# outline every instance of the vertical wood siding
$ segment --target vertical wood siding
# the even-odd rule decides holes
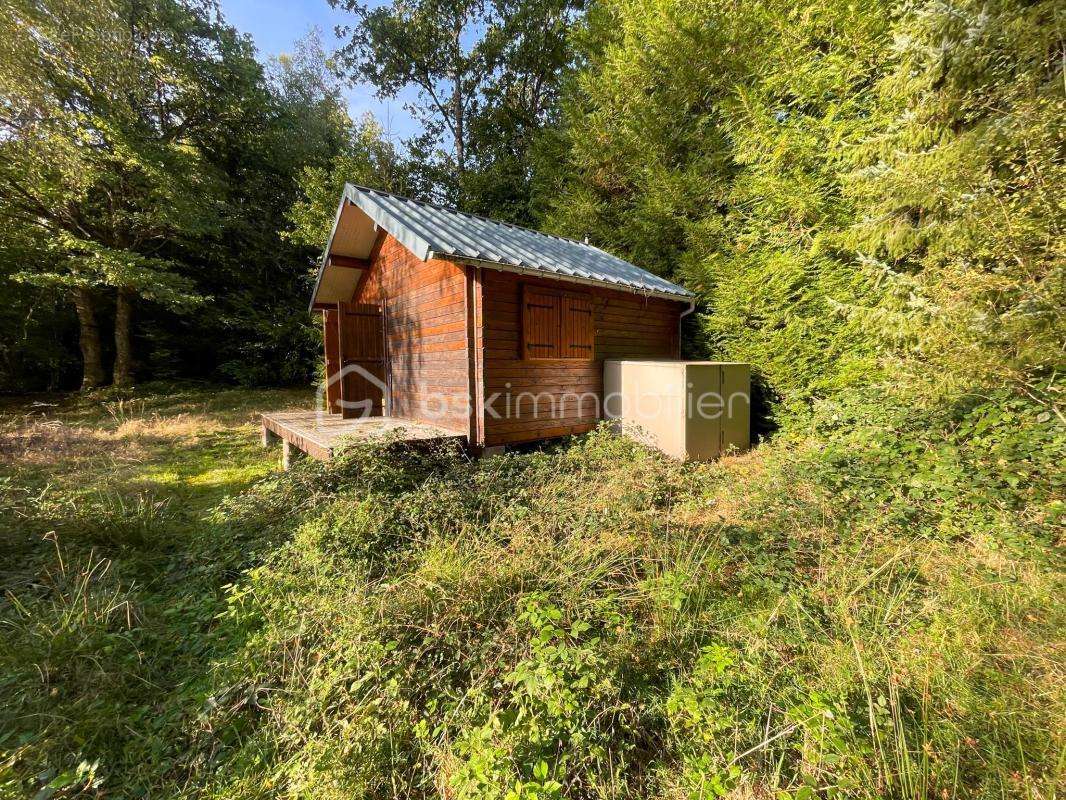
[[[572,314],[591,313],[593,323],[591,340],[576,337],[574,351],[593,352],[585,359],[523,359],[523,286],[562,290],[565,298],[581,288],[566,282],[535,279],[486,268],[480,270],[482,286],[478,342],[481,352],[485,398],[484,445],[489,446],[527,441],[588,431],[601,417],[604,358],[675,358],[679,357],[678,320],[686,304],[606,289],[590,289],[569,301],[567,307]],[[533,330],[534,341],[539,341],[540,332]],[[493,417],[491,409],[495,408],[500,418]]]
[[[466,276],[464,267],[445,261],[421,261],[390,235],[382,234],[371,254],[369,272],[355,301],[383,306],[387,346],[386,371],[390,393],[390,416],[424,421],[466,433],[469,429],[468,397],[469,382],[466,315]]]
[[[338,330],[338,311],[334,309],[328,309],[323,312],[323,334],[325,354],[325,368],[327,379],[326,397],[328,413],[340,413],[341,409],[339,405],[340,395],[340,388],[339,381],[333,378],[340,372],[340,360]]]
[[[342,417],[370,416],[382,416],[384,404],[383,386],[386,382],[383,331],[382,307],[376,303],[340,303],[338,307],[338,344],[339,360],[343,375],[340,385],[340,398],[343,402]],[[366,404],[356,408],[353,403]],[[354,366],[359,370],[345,369]]]

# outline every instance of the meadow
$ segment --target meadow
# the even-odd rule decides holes
[[[266,49],[226,21],[230,0],[4,0],[0,39],[0,798],[444,798],[458,800],[1057,798],[1066,782],[1066,427],[1061,376],[1066,373],[1066,89],[1062,0],[749,0],[332,1],[336,36],[320,35],[310,4],[256,2],[256,23],[284,18],[285,40]],[[750,364],[760,443],[711,464],[678,464],[605,431],[487,459],[382,441],[282,473],[279,452],[259,448],[256,412],[311,405],[312,391],[235,387],[309,385],[322,370],[322,321],[306,309],[345,183],[369,186],[589,243],[691,290],[697,302],[680,329],[681,356]],[[370,95],[411,115],[409,136],[363,111]]]
[[[192,385],[150,385],[131,391],[5,401],[0,424],[0,589],[0,797],[337,797],[572,798],[1055,797],[1064,780],[1064,704],[1061,427],[1004,396],[922,410],[881,399],[878,414],[841,404],[814,412],[750,452],[709,464],[677,464],[604,430],[540,449],[474,461],[461,451],[406,448],[392,441],[352,448],[329,465],[307,461],[282,474],[278,451],[260,449],[254,412],[310,403],[307,391],[247,391]]]

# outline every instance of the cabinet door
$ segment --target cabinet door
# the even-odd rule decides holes
[[[684,366],[682,384],[687,394],[684,420],[686,460],[710,460],[720,456],[722,441],[722,423],[725,410],[722,395],[722,374],[719,364],[689,364]]]
[[[748,451],[750,444],[750,370],[747,364],[723,364],[720,368],[722,372],[721,391],[725,407],[721,424],[721,444],[723,452],[733,449],[738,452]]]

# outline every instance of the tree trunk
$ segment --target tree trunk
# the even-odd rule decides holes
[[[463,74],[461,67],[462,62],[461,37],[464,18],[457,15],[454,21],[453,30],[453,55],[454,59],[452,109],[457,167],[461,183],[465,173],[466,161],[464,120],[465,108],[463,93]]]
[[[91,291],[86,287],[75,287],[73,297],[79,323],[79,343],[83,361],[83,376],[81,388],[85,390],[103,385],[105,378],[102,362],[99,330],[95,316],[95,302]]]
[[[125,387],[134,385],[131,346],[131,323],[133,296],[132,290],[124,287],[117,288],[114,330],[115,348],[116,353],[113,372],[113,382],[115,386]]]
[[[460,179],[465,175],[466,161],[463,100],[459,84],[461,79],[457,74],[452,100],[455,136],[455,144],[457,169]]]

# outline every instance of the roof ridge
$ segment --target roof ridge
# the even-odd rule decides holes
[[[531,233],[536,235],[573,243],[584,247],[588,247],[608,255],[613,255],[593,244],[562,235],[545,232],[512,223],[494,219],[486,216],[463,211],[438,203],[413,198],[358,184],[347,182],[349,186],[361,190],[384,195],[408,202],[429,207],[470,218],[482,220],[493,224]]]

